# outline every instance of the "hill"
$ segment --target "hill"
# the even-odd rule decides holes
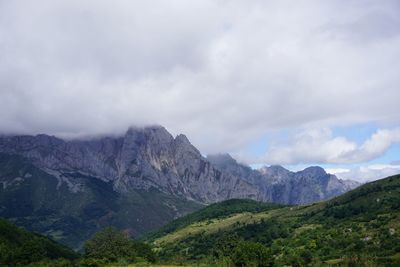
[[[55,259],[58,259],[72,260],[76,259],[80,256],[70,249],[51,240],[41,235],[31,233],[17,227],[6,220],[0,219],[0,266],[26,266],[32,263]],[[64,261],[60,260],[59,265]]]
[[[144,240],[149,239],[155,239],[171,233],[175,232],[188,226],[194,223],[216,219],[220,219],[228,217],[231,215],[246,212],[257,212],[266,211],[271,209],[275,209],[279,207],[283,207],[283,205],[278,204],[257,202],[257,201],[246,199],[231,199],[219,203],[215,203],[208,206],[202,209],[175,220],[158,230],[154,232],[146,234],[143,238]]]
[[[266,266],[270,264],[276,266],[293,265],[291,266],[320,265],[389,266],[399,266],[400,262],[400,174],[364,185],[343,195],[328,201],[302,206],[271,207],[260,211],[254,210],[254,205],[248,210],[244,209],[238,212],[228,213],[223,216],[207,216],[210,212],[206,209],[201,210],[192,215],[180,219],[166,226],[158,233],[153,234],[146,240],[155,246],[160,257],[167,262],[188,262],[211,261],[215,263],[219,261],[232,261],[238,263],[249,261],[263,260],[267,265],[253,265],[257,266]],[[222,202],[213,206],[213,210],[219,210],[219,205],[226,208],[230,203]],[[175,229],[171,233],[164,229]]]

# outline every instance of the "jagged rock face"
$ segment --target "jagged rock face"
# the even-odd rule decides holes
[[[327,174],[323,168],[319,167],[310,167],[298,172],[292,172],[280,166],[275,166],[265,167],[259,170],[254,170],[247,166],[237,163],[231,156],[226,155],[212,155],[207,157],[214,165],[222,171],[237,175],[257,188],[260,192],[260,197],[262,201],[290,204],[303,204],[310,203],[334,197],[359,186],[359,183],[352,181],[345,181],[338,179],[335,175]]]
[[[65,171],[74,171],[78,170],[83,172],[92,174],[104,180],[113,180],[117,175],[117,169],[115,165],[115,157],[119,147],[121,146],[121,139],[106,138],[88,141],[65,141],[52,136],[42,135],[36,136],[17,136],[0,138],[0,152],[4,153],[21,155],[31,160],[37,166],[41,168],[46,169]]]
[[[166,193],[205,203],[209,203],[232,198],[247,198],[260,199],[258,190],[252,185],[236,176],[222,172],[216,168],[200,154],[184,135],[180,135],[175,138],[162,127],[149,127],[145,128],[130,128],[124,136],[116,138],[106,137],[93,140],[66,141],[55,137],[45,135],[4,137],[0,138],[0,152],[4,153],[21,155],[31,160],[36,166],[57,177],[64,177],[66,173],[77,172],[95,177],[104,181],[111,181],[116,191],[122,193],[128,193],[133,190],[140,189],[148,190],[155,188]],[[63,181],[69,183],[72,188],[77,188],[72,179]]]
[[[67,141],[48,135],[0,137],[0,152],[4,153],[21,155],[31,160],[33,164],[57,178],[59,183],[66,183],[71,190],[79,191],[82,187],[76,181],[65,174],[78,172],[111,183],[117,192],[127,194],[133,190],[141,189],[148,190],[154,188],[165,193],[204,203],[210,203],[232,198],[250,198],[258,200],[292,204],[304,204],[332,197],[354,188],[357,184],[342,181],[327,173],[321,167],[311,167],[299,172],[294,173],[280,166],[265,167],[260,170],[254,170],[249,167],[238,163],[228,155],[212,155],[205,158],[200,153],[189,141],[184,135],[179,135],[175,138],[163,127],[156,126],[144,128],[130,128],[123,137],[106,137],[89,140],[79,140]]]
[[[173,138],[162,126],[142,129],[130,129],[125,137],[120,160],[122,166],[120,174],[116,182],[118,190],[127,192],[131,188],[142,188],[147,189],[154,187],[162,191],[206,203],[219,201],[230,198],[257,198],[257,190],[247,183],[234,176],[223,173],[210,164],[188,140],[183,134]]]

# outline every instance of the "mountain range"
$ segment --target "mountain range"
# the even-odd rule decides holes
[[[142,128],[132,127],[123,136],[106,136],[88,139],[67,140],[43,134],[34,136],[22,135],[0,136],[0,215],[31,230],[45,234],[65,244],[78,248],[93,232],[107,225],[113,225],[137,237],[148,231],[153,230],[176,218],[212,203],[234,198],[248,199],[286,204],[304,204],[335,197],[359,185],[353,181],[344,181],[318,167],[310,167],[300,172],[292,172],[280,166],[265,167],[257,171],[236,161],[229,154],[212,155],[205,157],[193,146],[185,135],[172,136],[166,129],[160,126]]]

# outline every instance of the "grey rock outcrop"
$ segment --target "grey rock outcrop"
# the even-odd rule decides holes
[[[230,156],[225,153],[220,155],[212,155],[207,157],[213,164],[223,172],[227,172],[240,177],[254,186],[259,190],[262,201],[291,204],[305,204],[331,198],[344,193],[360,185],[360,184],[354,181],[340,180],[334,175],[326,173],[324,169],[320,167],[310,167],[298,172],[292,172],[278,165],[274,165],[269,167],[264,167],[258,170],[254,170],[247,166],[237,162]]]
[[[105,181],[111,181],[116,191],[122,193],[128,193],[132,190],[141,189],[148,190],[154,188],[163,192],[204,203],[210,203],[232,198],[245,198],[260,199],[258,190],[247,182],[228,173],[223,173],[206,160],[184,135],[178,135],[175,139],[165,128],[158,126],[142,128],[130,128],[123,137],[106,137],[88,140],[75,140],[69,141],[46,135],[28,136],[13,136],[0,138],[0,152],[4,153],[21,155],[29,159],[38,167],[54,175],[58,172],[60,177],[63,173],[77,172],[89,175]]]

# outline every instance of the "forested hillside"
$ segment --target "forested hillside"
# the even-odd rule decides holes
[[[78,258],[79,254],[76,253],[69,248],[59,244],[43,236],[31,233],[19,228],[7,221],[0,219],[0,266],[26,266],[30,264],[38,263],[36,266],[43,266],[48,261],[58,259],[58,261],[53,263],[60,266],[64,263]]]
[[[240,210],[222,215],[210,216],[210,207],[206,208],[172,223],[163,228],[160,232],[149,236],[148,242],[152,243],[155,247],[161,260],[168,262],[207,262],[212,265],[228,266],[232,264],[239,266],[281,266],[288,265],[295,266],[342,265],[347,266],[353,264],[357,266],[400,266],[400,176],[397,175],[368,184],[329,201],[303,206],[294,206],[261,208],[265,204],[260,204],[260,211],[253,208]],[[226,209],[230,202],[222,202],[213,206],[212,210]],[[241,200],[233,202],[234,206],[241,206]],[[244,207],[249,203],[242,202]]]

